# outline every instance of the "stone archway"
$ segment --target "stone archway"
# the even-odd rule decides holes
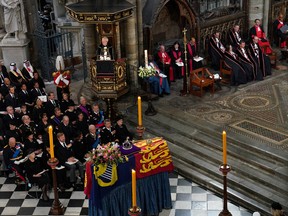
[[[188,38],[193,35],[194,37],[198,38],[199,32],[197,21],[195,13],[192,9],[189,4],[186,0],[161,0],[155,1],[147,1],[145,7],[144,5],[143,14],[147,13],[148,14],[146,10],[152,9],[149,6],[149,4],[153,4],[153,12],[149,14],[149,18],[144,16],[143,25],[144,23],[144,47],[149,48],[154,48],[159,43],[167,42],[168,46],[173,40],[183,39],[183,35],[182,31],[184,27],[189,30],[187,34]]]

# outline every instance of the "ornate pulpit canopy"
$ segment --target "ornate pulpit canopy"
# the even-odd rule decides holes
[[[98,23],[117,22],[121,20],[126,19],[132,15],[133,11],[134,5],[124,0],[87,0],[85,1],[69,5],[66,6],[66,9],[70,16],[80,23]]]

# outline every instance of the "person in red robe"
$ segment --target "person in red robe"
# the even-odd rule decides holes
[[[260,19],[255,19],[255,25],[249,30],[249,34],[251,41],[256,35],[259,39],[259,41],[258,43],[260,47],[262,47],[266,45],[268,46],[265,54],[272,54],[273,51],[272,50],[270,43],[266,37],[266,35],[264,31],[262,26],[261,25]],[[262,51],[264,51],[263,48]]]
[[[288,37],[287,30],[286,32],[282,32],[281,29],[285,24],[283,21],[283,17],[284,17],[282,13],[281,12],[278,16],[278,19],[273,22],[273,27],[274,39],[276,46],[279,46],[280,44],[280,48],[286,48],[286,42]]]

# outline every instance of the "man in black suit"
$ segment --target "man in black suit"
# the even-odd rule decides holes
[[[28,85],[28,89],[32,89],[33,87],[35,82],[38,82],[39,84],[39,88],[43,91],[45,92],[45,84],[43,80],[40,76],[38,72],[34,72],[33,75],[34,77],[29,81]]]
[[[69,117],[67,116],[63,116],[62,122],[60,123],[59,128],[59,132],[60,132],[64,133],[65,137],[66,144],[67,143],[71,143],[71,141],[73,141],[75,135],[75,131],[76,132],[72,126],[69,121]]]
[[[33,102],[31,99],[31,95],[30,94],[27,90],[27,88],[26,84],[22,84],[21,87],[21,89],[18,94],[19,98],[20,105],[26,105],[28,110],[31,111],[32,111],[34,103]]]
[[[84,172],[83,165],[80,161],[79,161],[73,156],[72,145],[71,143],[67,145],[65,141],[65,135],[62,133],[58,133],[57,136],[57,142],[55,142],[55,155],[58,160],[59,160],[59,164],[64,166],[70,171],[69,175],[70,183],[75,186],[76,182],[76,169],[80,170],[79,171],[79,175],[81,179],[82,183],[83,183]]]
[[[5,97],[5,102],[6,106],[12,106],[13,108],[20,107],[19,99],[17,94],[15,92],[15,88],[14,86],[10,86],[9,88],[9,92]]]
[[[4,98],[9,92],[9,88],[11,84],[10,80],[8,79],[10,78],[4,78],[4,85],[3,83],[0,90]]]
[[[115,136],[116,132],[116,131],[112,126],[110,119],[105,119],[104,121],[104,125],[105,125],[102,130],[100,134],[101,134],[101,144],[106,144],[110,142],[114,142],[116,138]]]
[[[20,123],[21,121],[19,117],[18,113],[14,113],[14,110],[12,106],[7,106],[6,110],[8,114],[4,115],[3,120],[5,127],[6,130],[9,130],[9,125],[11,121],[14,121],[17,127],[22,123]]]
[[[9,78],[6,67],[5,66],[0,64],[0,85],[1,87],[4,83],[4,79],[6,78]]]
[[[60,104],[58,100],[55,100],[55,96],[53,92],[49,92],[48,95],[48,100],[46,104],[46,112],[48,115],[48,117],[50,117],[55,114],[54,113],[55,108],[60,108]]]
[[[30,92],[31,94],[31,98],[34,103],[38,97],[39,96],[45,96],[46,94],[44,91],[39,88],[39,83],[37,82],[35,82],[33,87]]]

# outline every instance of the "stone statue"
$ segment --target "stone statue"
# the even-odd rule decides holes
[[[5,29],[7,33],[4,37],[3,40],[7,38],[11,33],[15,33],[15,39],[19,41],[19,35],[18,37],[19,32],[27,33],[27,28],[25,18],[24,9],[24,5],[22,0],[0,0],[0,5],[4,6],[4,15]]]

